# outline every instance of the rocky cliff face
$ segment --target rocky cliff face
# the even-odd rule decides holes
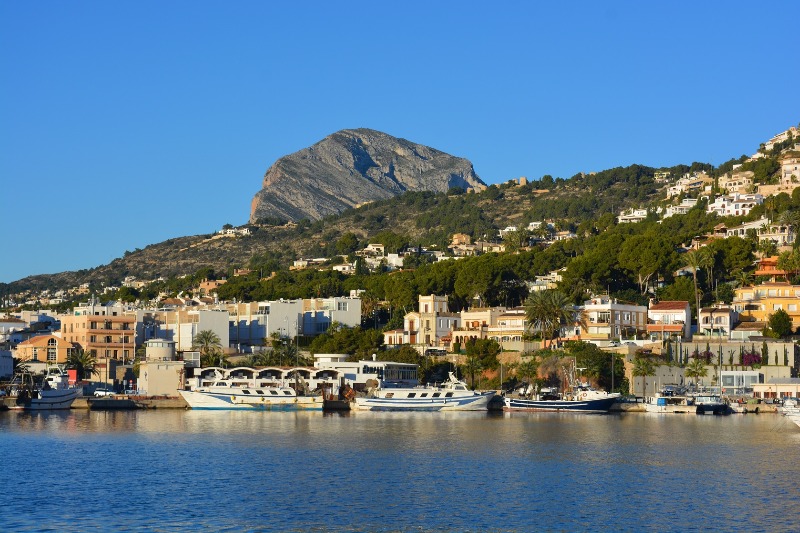
[[[368,202],[387,198],[408,191],[423,191],[446,192],[450,187],[459,186],[466,190],[485,187],[468,160],[449,155],[435,149],[369,129],[340,130],[310,147],[281,158],[266,171],[262,188],[254,197],[251,206],[250,221],[271,217],[295,221],[304,218],[316,220]]]

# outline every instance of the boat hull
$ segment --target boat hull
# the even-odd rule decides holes
[[[58,389],[60,390],[40,391],[37,398],[10,398],[5,402],[8,408],[14,410],[63,410],[70,409],[72,404],[77,397],[81,395],[81,389]]]
[[[613,397],[585,400],[538,400],[519,398],[505,398],[504,411],[532,411],[555,412],[564,411],[569,412],[592,413],[605,413],[609,411],[611,407],[618,398],[617,395]]]
[[[309,410],[323,410],[323,398],[319,396],[296,396],[278,397],[258,396],[230,393],[179,390],[180,394],[192,410],[255,410],[278,411]]]
[[[372,397],[356,398],[355,403],[356,410],[386,411],[486,411],[489,403],[494,396],[494,392],[476,395],[446,398],[390,398]]]

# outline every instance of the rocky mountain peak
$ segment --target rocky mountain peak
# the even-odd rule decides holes
[[[251,223],[266,217],[297,221],[303,218],[315,220],[338,213],[364,203],[388,198],[406,191],[424,191],[445,192],[456,185],[466,190],[485,187],[467,159],[455,157],[430,147],[418,144],[370,129],[344,129],[327,137],[312,146],[278,159],[265,173],[261,190],[252,199],[250,218]]]

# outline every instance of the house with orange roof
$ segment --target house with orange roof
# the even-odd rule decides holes
[[[43,362],[54,364],[61,364],[66,363],[73,351],[78,349],[79,345],[54,335],[39,335],[26,340],[19,343],[16,348],[16,357],[22,361]]]
[[[691,338],[691,313],[689,301],[669,301],[651,302],[648,308],[647,332],[652,340],[659,340],[678,339],[687,340]]]

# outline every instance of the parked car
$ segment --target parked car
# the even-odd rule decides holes
[[[621,344],[617,341],[611,341],[608,343],[608,347],[619,347],[620,345]]]
[[[114,391],[104,388],[100,388],[95,390],[94,395],[96,397],[106,397],[115,395]]]

